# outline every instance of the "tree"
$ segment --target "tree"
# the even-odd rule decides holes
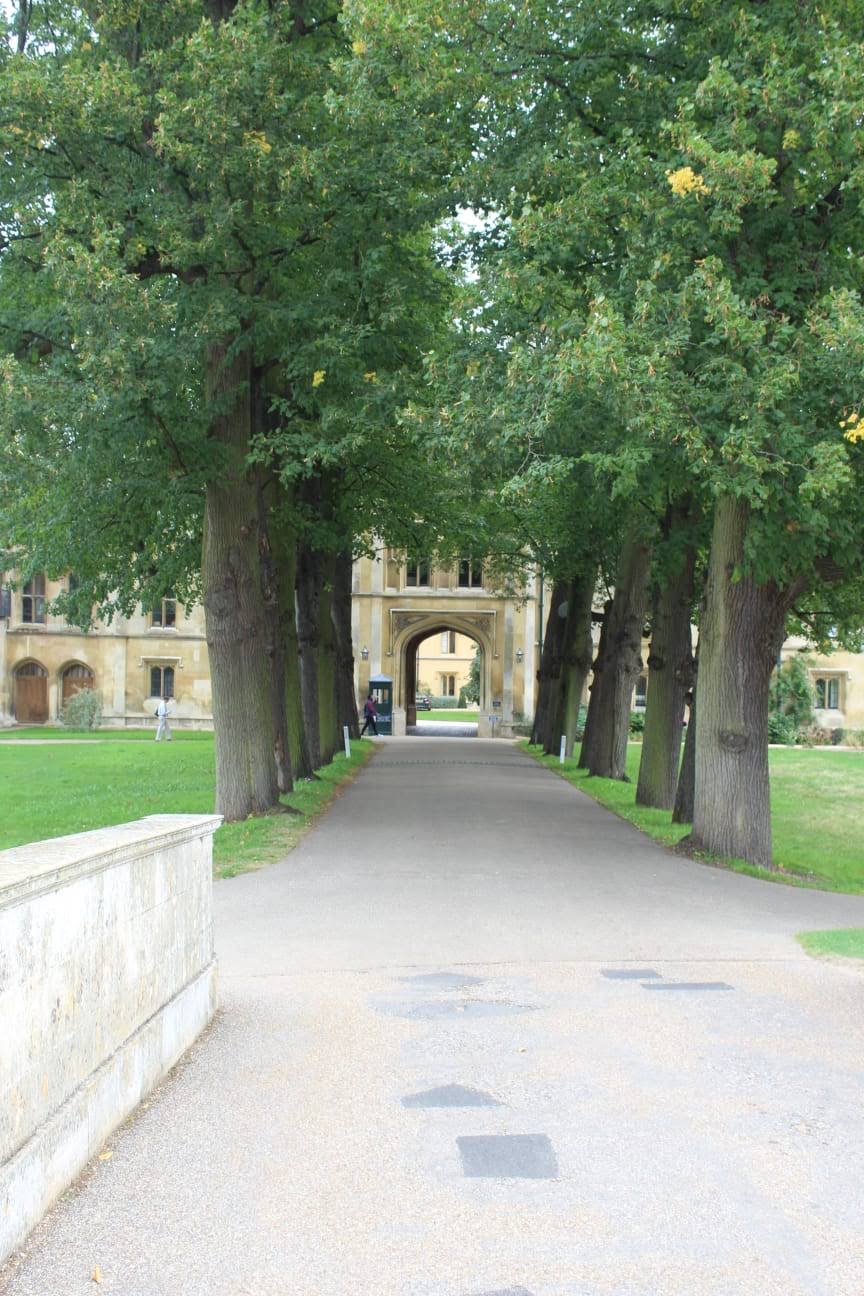
[[[340,501],[359,465],[374,463],[387,436],[382,421],[351,422],[358,388],[376,382],[395,395],[398,364],[369,364],[370,352],[383,352],[417,300],[409,279],[434,281],[429,226],[452,205],[453,141],[445,137],[459,113],[432,113],[432,96],[443,102],[418,33],[372,43],[347,27],[339,5],[232,0],[132,4],[119,0],[90,14],[69,3],[30,13],[27,53],[8,53],[0,99],[7,164],[0,187],[3,218],[2,278],[9,343],[5,415],[14,432],[2,466],[10,491],[10,542],[27,564],[82,573],[74,609],[83,618],[133,606],[172,586],[182,598],[201,592],[207,617],[217,736],[217,808],[231,819],[273,805],[287,777],[285,748],[326,730],[325,751],[332,750],[336,726],[335,663],[344,672],[351,649],[337,635],[330,604],[332,564],[353,549]],[[300,734],[285,688],[274,687],[274,663],[292,671],[294,571],[300,574],[307,695],[328,661],[329,680],[305,715],[310,735]],[[312,516],[297,486],[328,499],[323,517]],[[394,68],[418,71],[415,97],[405,97]],[[321,526],[335,545],[322,571],[317,555]],[[47,487],[57,492],[57,508],[34,509]],[[306,769],[308,755],[298,746],[293,763]],[[285,537],[302,548],[296,564]]]

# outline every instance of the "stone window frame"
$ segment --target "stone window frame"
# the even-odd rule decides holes
[[[164,595],[158,605],[154,605],[150,611],[150,627],[162,631],[177,629],[177,616],[178,602],[175,595],[169,592]]]
[[[428,559],[421,558],[406,560],[404,584],[406,588],[431,588],[432,562]]]
[[[23,584],[21,598],[22,624],[43,626],[47,624],[47,613],[45,609],[46,599],[46,577],[44,571],[33,573],[28,581]]]
[[[820,670],[813,672],[813,684],[815,696],[814,710],[845,712],[845,685],[846,673],[840,671]],[[819,702],[820,684],[822,687],[824,702]],[[832,694],[836,690],[836,704],[832,704],[831,700]]]
[[[457,589],[485,589],[483,565],[483,561],[469,556],[459,559],[457,570]]]

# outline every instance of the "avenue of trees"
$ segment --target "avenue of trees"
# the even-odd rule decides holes
[[[864,620],[864,433],[859,434],[864,356],[861,120],[864,116],[864,3],[595,2],[564,7],[552,0],[111,0],[83,3],[19,3],[0,49],[0,473],[5,545],[23,570],[76,571],[80,582],[67,611],[81,620],[151,602],[168,588],[204,602],[214,692],[219,810],[233,818],[276,806],[280,789],[332,756],[341,724],[356,725],[350,634],[350,561],[373,533],[412,552],[484,552],[510,580],[528,564],[543,571],[549,599],[535,735],[550,750],[574,745],[584,682],[594,672],[580,762],[594,775],[623,779],[632,692],[649,628],[649,685],[637,798],[692,824],[691,848],[771,866],[767,730],[770,679],[788,629],[804,630],[815,644],[858,644]],[[685,699],[693,703],[681,760]]]

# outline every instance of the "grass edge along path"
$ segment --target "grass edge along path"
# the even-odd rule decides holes
[[[376,744],[366,741],[352,740],[350,757],[339,751],[331,763],[317,771],[317,778],[298,781],[292,792],[281,797],[282,804],[297,812],[293,814],[277,812],[223,825],[214,835],[213,858],[213,879],[229,879],[278,861],[294,849],[337,798],[369,762],[377,750]]]
[[[847,928],[845,929],[820,930],[798,933],[796,938],[804,950],[813,957],[852,959],[864,959],[864,928]]]
[[[671,823],[671,812],[637,806],[635,802],[636,776],[641,744],[631,744],[628,755],[628,771],[631,781],[625,782],[589,776],[586,770],[578,769],[576,756],[560,764],[558,756],[546,756],[538,746],[533,746],[526,740],[517,744],[525,753],[649,836],[673,850],[690,831],[690,826]],[[791,828],[785,833],[786,825],[775,821],[775,870],[762,869],[739,859],[719,859],[695,852],[689,858],[706,865],[725,868],[774,883],[852,894],[864,893],[864,854],[850,871],[848,857],[832,872],[832,853],[830,844],[824,840],[813,840],[812,857],[820,869],[811,871],[797,865],[791,865],[784,859],[783,838],[795,836]],[[783,774],[772,770],[772,801],[779,802],[783,799],[776,793]],[[794,844],[798,858],[801,858],[800,829]],[[832,761],[844,754],[831,752]],[[683,856],[687,853],[683,847],[675,853]],[[794,750],[797,754],[806,760],[808,755]]]

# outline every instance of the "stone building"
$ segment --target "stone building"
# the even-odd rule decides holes
[[[467,558],[445,567],[428,560],[409,560],[392,549],[381,549],[373,558],[363,557],[354,565],[353,632],[359,692],[364,695],[370,677],[384,675],[393,680],[394,734],[402,732],[416,720],[415,698],[419,683],[428,683],[423,672],[447,676],[446,693],[450,693],[450,674],[454,674],[453,695],[458,695],[457,674],[447,670],[446,661],[466,640],[480,651],[480,695],[479,734],[509,735],[514,721],[533,719],[539,612],[539,590],[532,576],[522,591],[492,588],[484,563]],[[446,637],[448,652],[421,658],[418,671],[418,650],[432,636]],[[471,660],[466,652],[463,656],[465,678]]]
[[[432,692],[457,697],[477,648],[480,654],[479,734],[509,735],[514,723],[533,719],[541,619],[548,611],[539,582],[530,576],[523,591],[492,588],[483,564],[468,558],[445,567],[426,561],[408,561],[394,550],[382,549],[355,562],[352,612],[357,696],[365,696],[370,676],[387,675],[393,681],[394,733],[415,722],[415,697],[421,683]],[[95,688],[101,695],[105,725],[139,726],[152,719],[161,692],[173,698],[172,718],[180,727],[207,728],[212,725],[211,686],[202,608],[187,609],[168,596],[155,607],[81,632],[47,610],[50,602],[69,584],[37,574],[21,588],[0,587],[0,725],[57,723],[65,700],[81,687]],[[816,721],[825,728],[864,730],[864,655],[841,652],[819,657],[798,640],[788,640],[782,658],[804,650],[814,687]],[[645,706],[645,676],[635,686],[634,707]]]
[[[413,720],[417,678],[435,691],[456,697],[467,677],[476,644],[481,654],[481,732],[509,732],[514,719],[532,716],[538,613],[533,585],[519,596],[486,588],[483,564],[468,559],[444,569],[423,561],[410,563],[390,550],[380,550],[374,559],[359,559],[354,568],[353,626],[358,697],[364,696],[371,673],[393,677],[397,727]],[[209,727],[212,723],[211,688],[202,608],[186,608],[168,596],[156,607],[81,632],[47,610],[50,603],[68,584],[68,580],[50,581],[40,574],[17,590],[4,589],[0,606],[0,725],[57,723],[65,700],[80,687],[95,688],[102,696],[103,724],[135,727],[152,718],[160,692],[173,697],[173,721],[181,727]],[[418,675],[417,649],[426,641]]]
[[[0,724],[57,723],[65,700],[81,687],[94,688],[101,694],[105,724],[120,726],[137,726],[152,718],[160,692],[173,697],[177,721],[187,727],[204,728],[212,726],[211,689],[202,609],[185,609],[172,598],[162,599],[158,606],[81,632],[47,610],[49,602],[68,586],[68,579],[53,582],[39,574],[17,591],[4,590],[0,621]]]

